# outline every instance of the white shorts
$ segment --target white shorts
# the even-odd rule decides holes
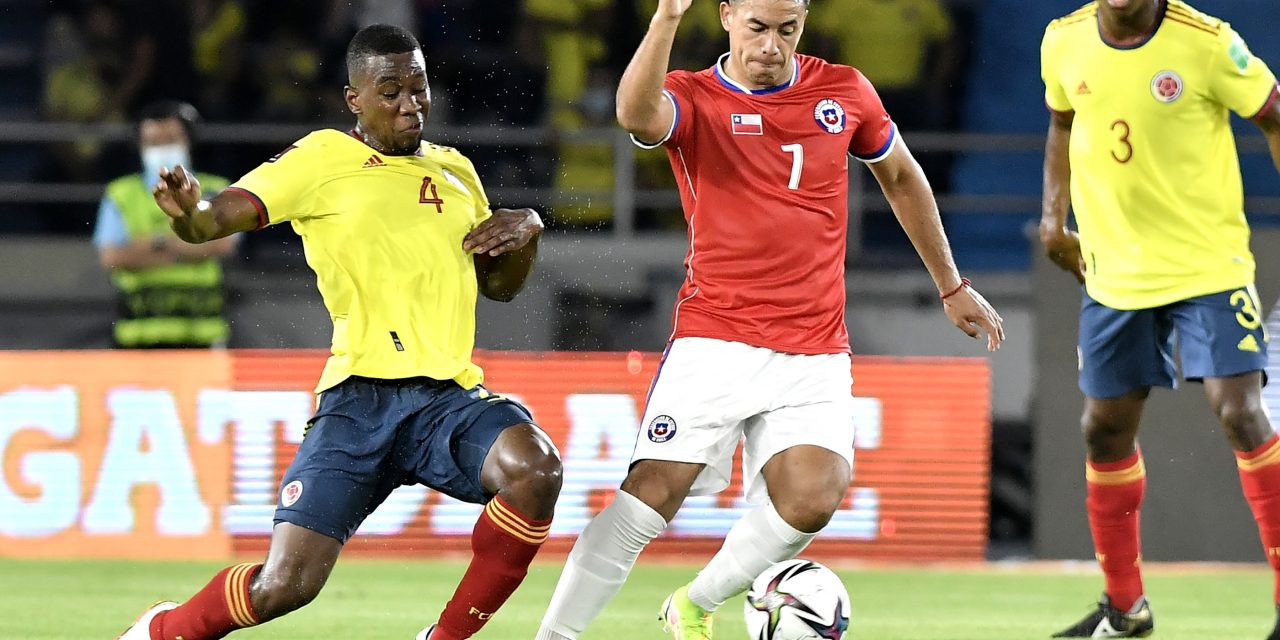
[[[772,456],[796,445],[813,445],[832,450],[852,465],[855,433],[850,355],[846,354],[800,355],[782,353],[741,343],[705,338],[679,338],[671,344],[653,384],[631,462],[647,459],[706,464],[692,486],[690,495],[707,495],[720,492],[730,484],[733,458],[739,442],[744,440],[743,475],[747,501],[757,504],[768,500],[761,470]]]

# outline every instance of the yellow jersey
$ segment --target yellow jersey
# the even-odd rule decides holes
[[[1276,79],[1227,23],[1198,12],[1179,0],[1163,2],[1155,33],[1137,45],[1122,47],[1102,41],[1094,2],[1047,25],[1042,44],[1041,60],[1046,102],[1051,110],[1075,113],[1070,138],[1071,200],[1081,240],[1089,295],[1104,305],[1120,309],[1150,308],[1193,297],[1246,286],[1253,281],[1255,265],[1248,246],[1249,230],[1244,214],[1240,168],[1227,110],[1251,119],[1269,106],[1276,92]]]
[[[378,152],[353,135],[333,130],[319,130],[308,135],[231,186],[257,203],[265,225],[288,221],[302,239],[307,261],[316,274],[318,287],[333,322],[332,349],[316,390],[327,390],[353,374],[382,380],[421,376],[454,381],[466,389],[482,382],[482,370],[472,362],[478,287],[473,256],[462,249],[463,238],[490,214],[488,200],[471,162],[455,149],[423,142],[417,155],[393,156]]]

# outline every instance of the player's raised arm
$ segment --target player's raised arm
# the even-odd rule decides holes
[[[646,34],[620,80],[616,102],[616,116],[620,125],[642,142],[657,142],[662,140],[671,129],[675,118],[675,105],[662,95],[663,83],[668,69],[670,54],[679,22],[693,0],[659,0],[657,9]]]
[[[1046,254],[1056,265],[1074,275],[1080,282],[1084,282],[1084,267],[1078,235],[1066,227],[1070,204],[1070,184],[1071,172],[1069,160],[1070,137],[1074,113],[1051,111],[1051,120],[1047,137],[1043,173],[1042,215],[1039,231],[1040,238]]]
[[[200,182],[179,165],[172,171],[162,168],[160,172],[160,180],[153,191],[153,196],[158,205],[171,219],[171,226],[178,237],[190,243],[201,243],[228,236],[237,232],[254,230],[260,226],[259,210],[252,201],[233,192],[223,191],[211,201],[202,199]]]
[[[954,263],[933,193],[925,175],[900,136],[894,143],[894,149],[882,160],[868,165],[880,185],[894,213],[929,272],[943,300],[945,313],[952,322],[969,336],[979,338],[982,331],[986,331],[989,351],[998,349],[1004,338],[1002,319],[989,303],[960,276]]]

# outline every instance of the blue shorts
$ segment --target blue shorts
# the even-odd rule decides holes
[[[482,486],[480,475],[485,456],[500,433],[509,426],[534,422],[526,408],[513,401],[491,393],[480,386],[465,390],[454,382],[420,378],[385,380],[351,377],[320,395],[317,412],[308,424],[304,440],[282,480],[275,522],[288,522],[345,542],[397,486],[419,483],[466,502],[484,503],[493,497]]]
[[[1252,286],[1244,288],[1200,296],[1149,309],[1119,310],[1104,306],[1084,293],[1080,319],[1079,340],[1080,387],[1086,396],[1101,399],[1118,397],[1140,388],[1155,386],[1176,388],[1175,333],[1184,377],[1193,382],[1208,377],[1223,377],[1265,370],[1267,359],[1267,341],[1263,315]]]

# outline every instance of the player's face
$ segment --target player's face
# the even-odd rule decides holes
[[[729,34],[731,65],[745,75],[752,88],[764,88],[781,84],[789,78],[789,66],[802,32],[807,11],[806,5],[801,0],[739,0],[735,2],[721,2],[722,25]]]
[[[1098,3],[1100,12],[1112,14],[1117,17],[1123,19],[1133,18],[1142,13],[1149,8],[1157,7],[1159,0],[1099,0]]]
[[[420,144],[422,131],[430,106],[430,94],[422,51],[370,56],[351,80],[353,84],[346,87],[346,99],[349,108],[357,117],[361,130],[387,151],[416,151]]]

